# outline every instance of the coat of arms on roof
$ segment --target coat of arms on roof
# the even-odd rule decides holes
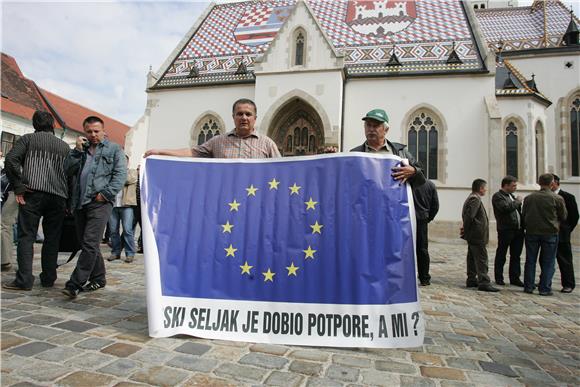
[[[376,1],[352,1],[348,3],[348,8],[345,21],[355,31],[362,34],[379,36],[392,35],[405,29],[415,21],[416,17],[415,1],[374,0]]]
[[[249,4],[243,15],[240,19],[234,31],[234,36],[238,43],[248,46],[258,46],[269,42],[273,40],[277,33],[288,17],[293,7],[283,3],[277,7],[275,2],[263,2],[265,3],[258,2]]]

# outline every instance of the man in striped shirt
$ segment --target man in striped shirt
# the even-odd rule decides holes
[[[5,161],[5,168],[19,206],[17,259],[18,267],[14,281],[3,285],[5,289],[22,290],[31,290],[34,280],[32,272],[33,248],[38,229],[40,218],[43,217],[43,229],[45,236],[41,253],[42,271],[40,278],[43,287],[52,287],[57,277],[57,256],[68,191],[67,181],[64,169],[64,162],[70,150],[67,144],[54,135],[54,119],[50,113],[43,111],[36,111],[32,119],[35,132],[21,137],[8,154]]]
[[[257,116],[257,109],[255,104],[252,100],[246,99],[239,99],[234,104],[232,109],[235,129],[225,134],[219,135],[212,138],[203,144],[192,148],[176,149],[164,149],[160,150],[156,149],[149,150],[145,153],[145,157],[152,155],[161,155],[183,157],[227,158],[239,158],[248,159],[281,157],[280,153],[274,141],[267,137],[256,133],[254,128]]]

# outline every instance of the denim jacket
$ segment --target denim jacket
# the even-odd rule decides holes
[[[71,191],[69,207],[73,210],[77,209],[93,201],[99,193],[104,196],[107,201],[114,202],[116,194],[123,188],[127,177],[127,170],[126,159],[123,150],[119,145],[105,139],[96,146],[92,168],[89,172],[84,198],[80,198],[80,175],[87,158],[86,151],[80,151],[75,148],[72,149],[65,161],[65,171],[68,177],[72,178]]]

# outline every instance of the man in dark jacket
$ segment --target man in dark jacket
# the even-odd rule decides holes
[[[402,183],[408,182],[414,187],[425,183],[425,177],[419,165],[412,154],[408,152],[405,145],[391,142],[386,139],[386,135],[389,129],[388,116],[386,112],[382,109],[373,109],[363,117],[366,141],[361,145],[352,149],[351,152],[365,152],[387,154],[395,155],[408,160],[408,165],[402,165],[392,169],[392,177]]]
[[[418,276],[421,286],[429,286],[431,277],[429,273],[430,259],[428,248],[428,223],[434,219],[439,209],[439,202],[435,184],[429,179],[425,183],[413,189],[414,204],[416,219],[416,247]]]
[[[506,261],[506,256],[508,248],[510,252],[509,271],[509,276],[510,284],[521,287],[523,287],[523,283],[520,278],[521,273],[520,256],[523,248],[524,238],[524,234],[521,215],[521,208],[523,199],[519,196],[514,196],[517,186],[517,179],[512,176],[507,176],[502,179],[501,185],[501,189],[492,196],[492,204],[497,226],[498,244],[495,256],[494,268],[495,282],[499,285],[505,285],[503,274],[503,268]]]
[[[559,238],[557,250],[557,260],[561,275],[562,293],[571,293],[575,287],[575,279],[573,263],[573,257],[571,245],[571,234],[579,221],[579,213],[577,203],[574,195],[560,189],[560,178],[554,174],[554,182],[552,186],[552,191],[561,196],[564,200],[567,212],[567,216],[566,220],[560,223]]]
[[[461,232],[462,238],[466,240],[468,244],[467,265],[467,276],[466,287],[477,287],[479,291],[496,292],[500,290],[490,285],[490,279],[488,275],[488,255],[486,247],[489,240],[488,217],[483,203],[481,197],[483,197],[487,191],[487,183],[482,179],[475,179],[472,184],[472,191],[464,203],[462,213],[463,226]]]
[[[18,239],[17,256],[18,268],[14,282],[3,284],[4,288],[16,290],[31,290],[34,282],[32,271],[33,255],[33,245],[36,239],[40,218],[43,217],[43,228],[45,236],[41,254],[42,271],[40,275],[41,284],[45,287],[52,287],[57,277],[57,263],[59,242],[68,194],[67,181],[64,170],[64,162],[70,149],[68,145],[54,135],[54,119],[50,113],[43,111],[36,111],[32,118],[35,133],[25,135],[20,138],[6,157],[5,168],[19,206],[18,223]]]
[[[127,173],[126,158],[121,147],[105,138],[104,123],[99,117],[91,116],[84,119],[83,126],[86,137],[80,135],[77,139],[75,148],[70,151],[66,160],[65,167],[67,175],[76,180],[72,187],[71,202],[71,208],[74,212],[76,226],[82,250],[79,256],[76,267],[62,292],[71,299],[76,298],[81,289],[85,291],[93,291],[104,287],[106,283],[106,273],[104,261],[100,248],[101,238],[112,211],[113,203],[117,194],[125,184]]]

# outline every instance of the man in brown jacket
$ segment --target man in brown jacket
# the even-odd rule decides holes
[[[490,279],[488,275],[488,255],[486,247],[489,240],[488,217],[481,199],[485,194],[487,190],[487,184],[485,180],[481,179],[475,179],[472,184],[472,191],[464,203],[462,213],[463,226],[461,230],[461,237],[466,240],[468,244],[467,263],[467,276],[466,287],[477,287],[479,291],[496,292],[500,290],[490,285]]]
[[[567,212],[563,198],[550,190],[554,178],[552,174],[546,173],[537,178],[541,189],[527,196],[524,201],[522,211],[526,233],[525,237],[526,259],[524,270],[524,292],[532,294],[534,287],[536,263],[540,251],[539,258],[541,271],[539,285],[539,295],[544,296],[549,296],[553,294],[551,290],[552,280],[554,274],[560,222],[566,221]]]

